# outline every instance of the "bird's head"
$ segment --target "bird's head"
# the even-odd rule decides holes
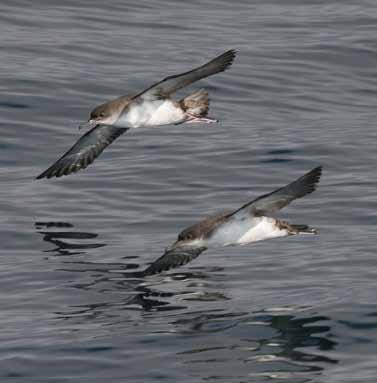
[[[206,242],[202,237],[198,231],[192,228],[189,228],[184,230],[179,234],[177,240],[167,249],[171,250],[179,248],[199,248],[204,247],[206,246]]]
[[[102,104],[98,106],[93,109],[87,122],[79,126],[79,129],[86,128],[92,128],[98,124],[113,125],[116,123],[125,106],[125,100],[121,99],[117,99],[112,101]]]

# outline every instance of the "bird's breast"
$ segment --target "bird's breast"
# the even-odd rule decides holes
[[[184,113],[179,106],[177,106],[172,100],[154,100],[152,101],[144,101],[137,103],[137,102],[130,104],[128,108],[123,112],[117,122],[118,126],[130,127],[134,128],[143,127],[143,126],[147,127],[172,124],[183,121],[185,117]]]
[[[288,235],[287,229],[281,229],[276,225],[276,221],[274,218],[266,217],[251,217],[245,217],[241,219],[232,218],[222,224],[213,232],[208,241],[209,245],[219,246],[223,246],[239,244],[245,244],[272,238],[280,237]]]

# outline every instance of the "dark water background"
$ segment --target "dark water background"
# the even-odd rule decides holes
[[[377,313],[376,300],[377,277],[376,230],[377,217],[376,144],[377,64],[377,3],[373,1],[192,1],[5,1],[0,4],[0,106],[1,116],[0,165],[1,243],[0,382],[242,382],[376,382]],[[59,180],[33,180],[79,137],[77,126],[95,105],[122,94],[134,93],[165,76],[190,69],[233,47],[240,51],[232,70],[202,81],[183,93],[205,86],[211,96],[211,115],[221,119],[220,125],[185,125],[133,131],[121,137],[87,170]],[[307,223],[321,230],[317,237],[295,237],[263,242],[251,246],[209,250],[184,268],[144,279],[129,278],[126,273],[143,268],[160,255],[182,228],[219,209],[237,206],[290,181],[320,163],[325,167],[319,191],[291,205],[279,215],[296,223]]]

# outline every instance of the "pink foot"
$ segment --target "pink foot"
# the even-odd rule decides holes
[[[189,123],[215,123],[220,122],[216,119],[206,117],[202,117],[194,116],[191,115],[187,117],[189,118],[184,122]]]

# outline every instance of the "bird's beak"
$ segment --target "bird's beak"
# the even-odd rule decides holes
[[[167,251],[174,251],[178,249],[182,249],[187,247],[191,247],[191,241],[179,240],[177,240],[174,242],[165,249]]]
[[[196,246],[195,241],[187,240],[180,240],[182,241],[177,240],[165,249],[167,251],[173,251],[177,249],[181,249],[194,247]]]
[[[95,119],[91,119],[86,122],[83,122],[85,123],[79,125],[78,129],[80,130],[85,129],[91,129],[95,126],[96,126],[98,122]]]
[[[169,246],[165,248],[165,251],[171,251],[178,247],[179,247],[179,242],[177,241],[175,242]]]

